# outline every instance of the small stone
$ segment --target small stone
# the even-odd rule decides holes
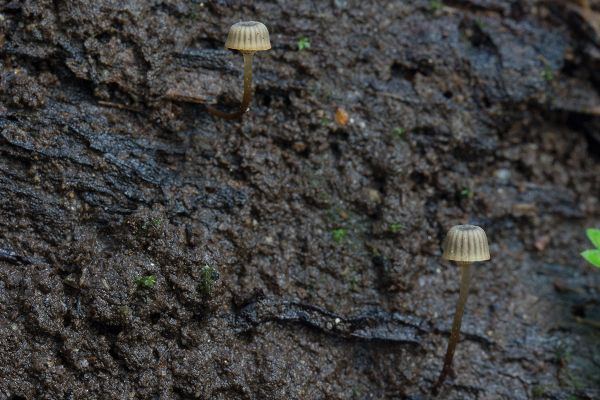
[[[379,204],[381,203],[382,199],[381,195],[379,191],[374,189],[368,189],[367,191],[368,197],[370,202],[374,203]]]
[[[503,168],[496,170],[495,173],[496,178],[501,181],[506,183],[507,182],[511,179],[511,171],[508,169]]]
[[[547,246],[550,242],[551,239],[549,235],[544,235],[540,237],[535,241],[534,246],[538,251],[543,251]]]
[[[299,153],[300,153],[307,149],[305,148],[307,147],[305,143],[303,142],[294,142],[292,146],[293,150]]]

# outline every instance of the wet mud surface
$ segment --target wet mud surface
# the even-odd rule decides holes
[[[477,0],[361,2],[341,0],[317,2],[165,1],[0,1],[0,399],[425,399],[440,370],[458,291],[458,270],[442,260],[440,244],[447,229],[458,222],[482,225],[490,238],[492,261],[477,265],[455,361],[456,377],[445,383],[439,399],[600,399],[600,331],[588,322],[600,320],[600,273],[578,255],[586,248],[585,227],[600,226],[600,37],[597,19],[600,3],[592,2],[593,11],[583,12],[574,2]],[[229,25],[241,19],[260,19],[270,28],[273,50],[255,55],[255,98],[242,122],[222,121],[205,112],[207,104],[234,109],[241,97],[241,56],[222,49]],[[298,39],[308,37],[311,48],[298,51]]]

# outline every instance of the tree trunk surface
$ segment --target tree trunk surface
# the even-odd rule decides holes
[[[426,399],[441,368],[459,286],[459,268],[441,259],[441,241],[452,224],[471,223],[482,226],[489,236],[492,260],[476,264],[454,363],[455,376],[445,382],[438,399],[599,399],[600,359],[597,328],[580,320],[600,321],[600,273],[578,255],[589,246],[584,228],[600,226],[600,2],[592,1],[588,10],[576,1],[468,0],[272,2],[160,0],[0,0],[0,399]],[[207,105],[236,111],[242,94],[242,56],[223,49],[229,25],[242,20],[259,20],[269,27],[273,49],[254,54],[253,102],[241,121],[223,121],[207,113]]]

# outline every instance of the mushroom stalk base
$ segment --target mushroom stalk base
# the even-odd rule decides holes
[[[208,111],[214,115],[224,119],[232,120],[236,119],[240,119],[245,112],[248,111],[252,96],[252,64],[254,52],[242,52],[244,60],[244,89],[243,96],[239,111],[232,113],[223,112],[211,106],[207,107]]]
[[[465,262],[458,262],[461,269],[461,277],[460,292],[452,327],[451,333],[444,361],[444,365],[436,383],[435,384],[432,389],[432,393],[436,395],[447,376],[447,375],[452,373],[452,364],[455,350],[459,340],[461,324],[466,302],[468,295],[472,272],[471,263]]]

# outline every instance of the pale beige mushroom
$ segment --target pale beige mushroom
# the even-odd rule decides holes
[[[244,90],[240,110],[234,113],[226,113],[209,106],[208,109],[211,113],[222,118],[229,119],[239,119],[248,110],[252,95],[252,62],[254,53],[258,51],[263,51],[271,49],[271,45],[268,30],[264,24],[254,21],[237,22],[230,28],[226,42],[225,47],[232,50],[237,50],[242,53],[244,60]]]
[[[485,261],[490,259],[489,248],[487,238],[484,230],[478,226],[470,225],[459,225],[451,228],[447,234],[443,244],[443,253],[442,257],[447,260],[454,261],[458,264],[461,270],[461,279],[459,299],[457,304],[450,336],[442,370],[436,383],[432,388],[432,392],[436,394],[447,376],[452,370],[452,363],[454,354],[459,338],[462,318],[468,294],[471,277],[471,267],[473,262]]]

